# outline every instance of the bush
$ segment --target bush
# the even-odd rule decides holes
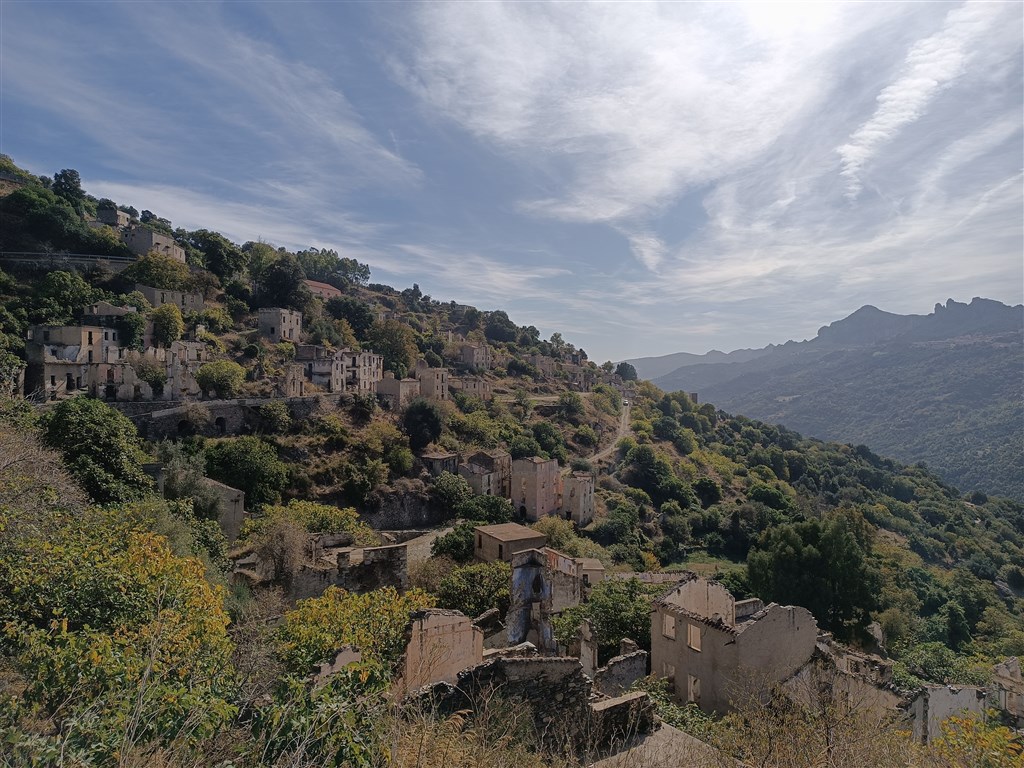
[[[245,369],[240,365],[232,361],[222,360],[203,364],[196,373],[196,381],[204,392],[215,392],[219,398],[230,398],[236,396],[245,378]]]

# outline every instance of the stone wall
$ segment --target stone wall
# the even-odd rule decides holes
[[[599,692],[608,696],[618,696],[628,691],[635,682],[647,675],[648,655],[646,651],[640,650],[635,651],[613,657],[605,666],[597,670],[594,675],[594,686]]]
[[[642,691],[635,691],[616,697],[595,702],[590,705],[590,750],[600,753],[610,748],[614,750],[632,741],[637,735],[649,733],[655,728],[655,708],[647,693]]]
[[[465,709],[479,710],[495,697],[511,702],[531,717],[541,742],[549,748],[566,751],[579,757],[598,755],[610,745],[622,744],[637,734],[650,732],[654,724],[654,707],[646,693],[634,692],[617,698],[593,700],[593,686],[577,659],[564,657],[499,656],[458,673],[453,683],[444,682],[425,687],[413,694],[411,701],[443,718]]]
[[[361,517],[370,527],[381,530],[425,529],[434,527],[444,522],[450,515],[436,504],[421,484],[406,483],[396,491],[387,493],[374,493],[367,501],[367,507],[361,511]]]
[[[336,586],[352,592],[362,593],[390,586],[403,593],[408,587],[407,551],[403,544],[389,546],[342,550],[337,553],[337,567],[302,565],[292,579],[288,593],[291,601],[320,596],[328,586]]]
[[[538,657],[516,658],[497,657],[460,672],[453,683],[438,683],[421,689],[413,695],[413,701],[443,718],[464,709],[479,709],[494,697],[514,702],[523,708],[533,720],[538,734],[545,745],[556,749],[587,744],[589,737],[589,701],[593,684],[583,673],[578,660],[564,657]]]
[[[190,434],[200,434],[210,437],[253,433],[262,426],[258,408],[262,405],[271,402],[272,398],[247,398],[249,399],[143,402],[113,402],[109,403],[131,419],[143,437],[151,440],[172,439]],[[333,394],[325,394],[302,397],[277,398],[285,403],[293,420],[304,420],[319,410],[329,411],[347,403],[351,396]]]

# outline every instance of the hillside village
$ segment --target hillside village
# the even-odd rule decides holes
[[[0,465],[0,594],[0,614],[12,627],[3,642],[5,693],[24,702],[0,730],[25,765],[55,749],[70,749],[82,765],[112,765],[110,754],[222,765],[422,765],[414,747],[454,751],[448,727],[480,746],[479,763],[446,752],[450,764],[490,764],[480,755],[524,749],[517,764],[659,765],[766,764],[757,724],[789,729],[801,749],[832,754],[842,738],[848,765],[942,765],[960,734],[997,743],[1007,765],[1020,764],[1024,688],[1018,656],[1024,652],[1024,507],[980,493],[965,498],[920,467],[903,467],[862,447],[828,444],[718,410],[695,393],[661,392],[625,364],[597,364],[555,332],[548,340],[508,316],[370,282],[370,267],[326,250],[290,251],[257,241],[236,245],[214,231],[182,231],[154,214],[89,197],[65,170],[51,180],[32,177],[6,158],[0,185],[0,385],[0,455],[20,458]],[[132,654],[110,651],[113,636],[166,644],[167,658],[142,672]],[[484,715],[498,698],[521,710],[519,732],[497,736]],[[122,669],[125,688],[82,665]],[[172,611],[182,634],[152,639]],[[89,595],[133,595],[100,611]],[[100,586],[78,584],[93,562]],[[874,739],[883,758],[851,746]]]

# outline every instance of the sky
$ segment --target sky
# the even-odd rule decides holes
[[[416,283],[433,298],[506,311],[515,322],[562,336],[597,360],[760,346],[813,337],[817,329],[869,303],[892,313],[929,313],[936,302],[980,296],[1015,304],[1024,301],[1023,4],[1019,2],[717,3],[41,2],[0,2],[0,151],[37,174],[76,168],[87,192],[171,219],[175,227],[216,229],[238,243],[260,239],[286,248],[327,247],[370,264],[373,281],[404,288]]]

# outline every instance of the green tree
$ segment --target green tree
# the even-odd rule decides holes
[[[279,460],[273,447],[257,437],[245,436],[215,442],[206,449],[207,470],[209,477],[246,492],[247,503],[257,506],[276,502],[287,482],[288,476],[287,466]]]
[[[502,616],[509,610],[510,598],[511,568],[509,564],[501,561],[470,565],[453,569],[440,583],[437,593],[438,607],[460,611],[468,617],[473,618],[492,608],[497,608]]]
[[[572,641],[583,619],[589,619],[597,636],[599,663],[603,664],[618,652],[620,641],[625,638],[632,639],[643,648],[650,650],[650,616],[653,600],[657,591],[634,578],[626,580],[607,580],[594,585],[587,602],[567,609],[553,620],[556,637],[560,643],[567,645]]]
[[[398,378],[404,378],[413,366],[418,351],[412,329],[397,320],[389,319],[375,322],[366,334],[367,347],[384,356],[384,369],[390,371]]]
[[[839,510],[822,520],[815,520],[773,527],[765,531],[748,557],[749,580],[753,591],[764,600],[800,605],[811,611],[820,624],[842,638],[850,638],[870,621],[870,610],[875,607],[878,590],[878,576],[869,559],[871,539],[869,526],[855,510]]]
[[[51,188],[54,194],[66,201],[79,215],[83,214],[85,194],[82,188],[80,175],[75,169],[64,169],[54,175],[53,184]]]
[[[223,591],[206,583],[200,561],[173,555],[166,539],[140,527],[131,508],[52,513],[43,533],[0,543],[0,611],[6,620],[4,646],[13,667],[24,676],[23,704],[35,705],[61,729],[62,749],[88,757],[81,764],[108,765],[112,756],[135,745],[157,742],[188,729],[191,740],[209,737],[232,718],[230,644],[227,635],[228,618],[223,608]]]
[[[473,497],[473,492],[467,481],[462,476],[443,470],[434,481],[431,489],[433,496],[440,507],[447,511],[446,518],[455,517],[463,505]]]
[[[395,664],[405,649],[405,632],[411,612],[434,606],[434,598],[421,590],[413,589],[401,595],[390,587],[358,595],[332,586],[320,597],[301,600],[293,611],[286,613],[279,632],[279,652],[289,669],[299,674],[307,674],[313,664],[327,660],[342,645],[353,645],[361,651],[364,659],[374,659],[389,666]]]
[[[188,290],[191,285],[191,274],[187,265],[169,256],[155,252],[150,252],[140,258],[121,273],[121,279],[131,285],[136,283],[160,289],[183,291]]]
[[[56,325],[64,325],[70,323],[75,316],[98,298],[98,292],[83,279],[79,273],[58,270],[48,273],[40,282],[36,290],[35,306],[32,313],[32,319],[37,322]]]
[[[456,524],[451,531],[435,539],[431,546],[431,554],[435,557],[447,557],[459,563],[465,563],[473,559],[474,545],[474,528],[482,523],[476,521],[466,521]]]
[[[143,346],[146,318],[142,312],[131,312],[122,316],[117,322],[117,328],[120,334],[122,346],[135,350],[141,350]]]
[[[573,424],[578,424],[580,419],[585,415],[585,407],[582,398],[578,393],[567,391],[561,394],[558,399],[558,413],[561,418]]]
[[[216,392],[218,398],[230,398],[236,396],[244,380],[245,370],[240,364],[225,359],[203,364],[196,373],[196,381],[204,392]]]
[[[615,373],[621,377],[624,381],[635,381],[638,377],[637,371],[633,365],[627,362],[623,361],[616,366]]]
[[[186,242],[201,253],[206,268],[224,281],[245,269],[247,259],[246,255],[242,250],[219,233],[204,229],[188,232]]]
[[[153,338],[156,343],[168,347],[182,337],[185,328],[183,316],[176,304],[165,304],[152,311],[151,317],[153,324]]]
[[[266,269],[260,282],[257,298],[259,306],[288,308],[304,311],[312,296],[303,282],[305,276],[300,265],[293,255],[285,253]]]
[[[80,397],[61,402],[44,416],[42,423],[42,438],[45,444],[61,454],[69,470],[94,500],[100,503],[132,501],[141,498],[151,487],[151,481],[141,469],[143,456],[140,450],[137,432],[131,421],[118,411],[97,400]]]
[[[444,417],[439,407],[434,403],[423,398],[417,398],[410,403],[402,417],[402,427],[409,439],[410,448],[417,453],[440,437],[443,429]]]
[[[347,321],[358,339],[364,341],[367,333],[375,321],[375,317],[369,305],[365,302],[353,297],[345,296],[333,297],[327,301],[325,307],[328,313],[336,319]]]

